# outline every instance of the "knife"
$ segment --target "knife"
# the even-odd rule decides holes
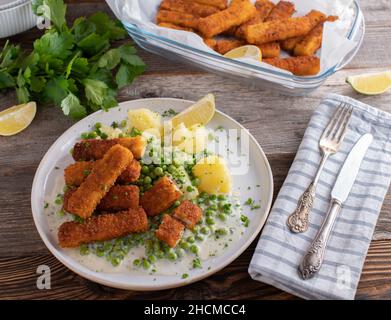
[[[313,277],[321,268],[328,240],[336,218],[343,204],[346,200],[354,183],[362,161],[365,155],[367,150],[373,139],[372,135],[368,133],[360,137],[348,155],[339,173],[331,193],[331,205],[324,221],[321,227],[300,264],[299,269],[301,275],[303,279],[308,279]]]

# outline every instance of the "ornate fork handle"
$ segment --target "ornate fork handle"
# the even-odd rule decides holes
[[[309,214],[313,206],[316,190],[316,185],[312,182],[300,198],[298,206],[294,212],[288,217],[287,224],[291,231],[295,233],[299,233],[304,232],[308,229],[309,221]]]
[[[303,279],[308,279],[314,276],[320,269],[322,265],[325,251],[330,234],[335,220],[341,207],[341,203],[333,198],[332,204],[327,214],[326,218],[307,252],[302,261],[299,267],[299,270]]]

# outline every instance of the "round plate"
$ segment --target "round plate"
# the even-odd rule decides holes
[[[179,112],[190,106],[194,102],[185,100],[166,98],[153,98],[124,102],[106,112],[100,111],[94,113],[78,122],[60,136],[43,157],[35,175],[32,188],[31,199],[33,217],[37,229],[44,243],[54,256],[70,269],[83,277],[101,284],[122,289],[137,290],[158,290],[183,286],[207,277],[225,267],[238,257],[251,243],[263,227],[269,212],[272,200],[273,190],[273,179],[271,169],[265,154],[253,136],[246,130],[242,131],[249,139],[249,168],[245,175],[233,175],[233,192],[239,192],[240,203],[244,203],[250,197],[260,203],[260,208],[252,210],[245,205],[242,212],[250,218],[249,226],[239,241],[232,244],[218,256],[209,259],[203,263],[203,269],[189,270],[189,278],[183,279],[177,275],[152,275],[128,272],[122,273],[95,272],[87,268],[71,257],[58,244],[57,238],[48,226],[47,213],[44,209],[45,199],[55,199],[56,194],[62,190],[57,190],[59,181],[63,181],[63,169],[73,161],[69,151],[80,137],[81,133],[87,131],[97,122],[109,125],[114,121],[120,121],[126,118],[127,111],[131,109],[147,108],[160,113],[170,108]],[[213,129],[221,126],[227,129],[244,129],[240,124],[220,111],[216,111],[215,115],[207,127]]]

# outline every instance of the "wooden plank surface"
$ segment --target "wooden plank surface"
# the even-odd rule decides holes
[[[0,299],[44,298],[49,299],[63,298],[72,299],[157,299],[161,298],[190,299],[237,299],[241,298],[260,299],[296,299],[292,296],[265,284],[250,279],[247,269],[256,241],[234,262],[213,276],[187,287],[150,293],[117,290],[93,283],[78,276],[66,268],[52,256],[41,241],[33,223],[30,206],[30,193],[35,170],[47,149],[73,122],[62,115],[61,109],[53,107],[40,107],[36,117],[31,126],[20,134],[9,138],[0,137]],[[148,97],[173,97],[195,100],[211,91],[216,95],[218,108],[230,115],[250,130],[266,152],[274,174],[276,195],[286,176],[313,110],[325,94],[331,92],[348,95],[391,113],[391,92],[375,97],[366,97],[355,94],[345,82],[346,75],[381,70],[391,66],[391,19],[391,1],[361,1],[367,25],[367,33],[362,47],[355,59],[343,70],[329,78],[325,85],[306,97],[287,97],[277,93],[248,87],[230,79],[207,73],[193,67],[174,63],[140,50],[140,54],[149,66],[147,72],[119,94],[119,101],[131,100]],[[391,194],[389,191],[383,206],[364,267],[356,298],[361,299],[391,299]],[[106,4],[99,0],[68,1],[70,19],[100,10],[110,12]],[[36,290],[36,267],[41,264],[50,265],[52,272],[52,289],[45,291]],[[34,39],[39,36],[40,31],[32,30],[11,38],[11,41],[21,43],[23,48],[29,49]],[[0,110],[17,102],[13,94],[0,96]]]

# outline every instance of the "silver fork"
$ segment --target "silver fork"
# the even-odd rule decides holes
[[[337,153],[345,136],[353,107],[346,103],[341,103],[337,109],[322,135],[319,142],[319,147],[322,153],[322,157],[314,179],[308,187],[301,197],[296,210],[287,218],[287,225],[292,232],[297,233],[305,232],[308,228],[309,222],[309,214],[313,206],[316,192],[316,188],[322,171],[326,162],[330,155]]]

